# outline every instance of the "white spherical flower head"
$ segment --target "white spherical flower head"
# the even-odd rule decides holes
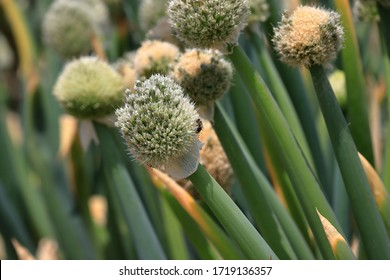
[[[273,40],[276,49],[280,56],[281,61],[292,66],[304,66],[319,65],[327,63],[335,59],[339,50],[341,49],[344,38],[343,29],[340,22],[340,17],[338,13],[319,8],[306,6],[301,6],[294,11],[291,16],[284,14],[279,24],[274,30],[275,34]]]
[[[170,78],[157,74],[142,82],[138,81],[135,86],[133,92],[127,91],[125,106],[115,111],[118,118],[116,125],[120,130],[128,146],[131,155],[138,161],[149,166],[163,170],[174,178],[179,179],[187,177],[197,170],[199,162],[199,153],[201,144],[197,137],[197,130],[199,117],[194,107],[189,98],[185,96],[182,88]]]
[[[204,48],[215,48],[225,52],[227,51],[229,46],[236,45],[241,30],[246,26],[250,11],[248,0],[169,0],[168,5],[168,15],[170,24],[175,35],[189,47]]]

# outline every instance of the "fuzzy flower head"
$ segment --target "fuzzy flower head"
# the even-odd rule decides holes
[[[134,58],[134,66],[137,73],[139,77],[144,77],[149,78],[153,74],[168,74],[171,69],[173,61],[179,56],[180,52],[178,48],[174,45],[170,43],[156,40],[142,42],[142,46],[138,49]]]
[[[67,64],[61,74],[58,78],[54,87],[53,93],[67,112],[81,119],[92,119],[104,117],[113,113],[117,108],[123,104],[124,83],[121,76],[105,62],[100,60],[95,57],[83,57]]]
[[[248,0],[169,0],[168,5],[168,17],[174,34],[189,47],[204,48],[215,48],[225,52],[230,45],[236,45],[241,30],[246,26],[250,11]]]
[[[269,18],[270,14],[268,0],[249,0],[249,2],[251,14],[249,18],[249,23],[256,22],[264,22]]]
[[[167,6],[167,4],[168,0],[142,0],[139,7],[139,16],[140,24],[141,28],[145,31],[147,31],[153,28],[157,23],[160,19],[166,16]]]
[[[365,22],[373,21],[377,22],[380,20],[377,8],[376,1],[374,0],[358,0],[354,2],[353,10],[353,14],[356,19],[362,21],[367,21]]]
[[[142,82],[140,81],[136,82],[133,92],[127,91],[126,96],[125,105],[116,111],[117,119],[116,126],[119,128],[128,146],[131,155],[138,161],[149,166],[162,169],[174,178],[179,179],[187,177],[196,170],[199,162],[199,152],[201,145],[197,137],[197,129],[199,116],[189,98],[185,96],[182,88],[170,78],[157,74]]]
[[[63,57],[68,58],[85,54],[91,49],[91,39],[93,35],[97,33],[97,27],[94,23],[93,14],[83,2],[58,0],[53,2],[46,14],[42,24],[43,38],[45,43]]]
[[[109,30],[110,21],[110,17],[109,10],[107,4],[102,0],[71,0],[78,2],[87,6],[87,7],[93,15],[93,19],[94,23],[98,28],[97,32],[101,35],[100,33],[107,33]],[[70,0],[65,0],[68,1]]]
[[[197,105],[206,105],[220,99],[229,90],[231,83],[233,70],[231,64],[223,58],[223,56],[221,52],[214,50],[208,50],[192,49],[187,51],[179,58],[178,62],[175,66],[173,74],[174,79],[183,87],[186,94],[188,94]]]
[[[284,14],[279,24],[274,30],[274,34],[273,42],[282,62],[292,66],[298,66],[302,65],[308,67],[312,65],[318,65],[327,63],[335,59],[339,50],[342,48],[344,32],[340,23],[339,14],[335,12],[325,10],[320,8],[305,6],[301,6],[295,10],[291,16]]]

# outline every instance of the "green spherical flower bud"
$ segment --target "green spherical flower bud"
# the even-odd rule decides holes
[[[66,58],[82,55],[87,53],[91,47],[91,39],[93,35],[97,33],[96,27],[94,23],[93,15],[86,5],[80,2],[72,1],[58,0],[53,3],[45,15],[42,28],[44,40],[46,44],[55,50],[62,56]]]
[[[267,20],[269,18],[270,14],[268,0],[249,0],[250,9],[251,13],[249,20],[250,23],[255,22],[263,22]]]
[[[225,52],[230,45],[236,45],[241,30],[246,26],[250,11],[248,0],[170,0],[168,4],[168,15],[170,24],[175,35],[187,45],[191,47],[204,48],[217,48]]]
[[[170,78],[157,74],[142,82],[138,81],[134,88],[134,92],[128,91],[124,107],[117,110],[116,113],[118,119],[116,125],[120,130],[128,146],[130,152],[133,157],[140,162],[149,166],[162,169],[175,178],[183,178],[188,176],[196,170],[199,162],[199,157],[200,143],[197,137],[197,121],[199,117],[193,105],[188,97],[184,96],[183,89]]]
[[[172,67],[173,62],[180,55],[180,50],[174,45],[170,43],[156,40],[151,41],[147,41],[143,42],[141,47],[138,49],[134,58],[134,66],[137,73],[139,77],[144,77],[148,78],[153,74],[168,74]]]
[[[53,93],[67,112],[81,119],[92,119],[104,117],[113,113],[119,107],[123,104],[125,86],[121,76],[105,62],[94,57],[83,57],[67,64],[61,74],[58,78],[54,87]]]
[[[205,50],[193,49],[185,52],[179,59],[174,69],[173,76],[176,81],[183,87],[186,94],[188,94],[197,105],[206,105],[219,99],[227,92],[231,84],[233,70],[231,64],[223,58],[222,53],[216,50]]]
[[[338,52],[342,47],[344,33],[340,22],[339,15],[335,12],[313,7],[305,6],[301,6],[295,10],[291,16],[284,14],[281,21],[274,30],[275,34],[273,40],[276,50],[280,56],[281,61],[292,66],[298,66],[302,65],[307,66],[325,64],[335,59]]]
[[[358,0],[354,2],[353,11],[354,16],[357,20],[366,21],[378,21],[380,20],[375,0]]]
[[[142,0],[139,7],[139,14],[138,12],[141,29],[142,28],[145,32],[153,28],[157,23],[160,19],[166,16],[167,6],[168,0]]]

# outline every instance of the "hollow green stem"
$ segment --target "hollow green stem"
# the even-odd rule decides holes
[[[217,103],[215,114],[215,129],[234,170],[237,177],[240,182],[249,205],[251,212],[265,239],[278,254],[281,259],[283,256],[291,258],[295,255],[289,252],[291,246],[299,259],[312,259],[314,258],[307,243],[288,212],[280,202],[273,189],[263,174],[255,164],[247,148],[221,106]],[[288,240],[284,240],[287,236]],[[266,206],[259,206],[263,204]]]
[[[310,66],[313,82],[324,118],[326,123],[333,147],[351,204],[362,238],[363,243],[369,257],[373,259],[390,259],[390,241],[387,235],[385,226],[381,218],[362,166],[359,159],[357,149],[349,131],[347,123],[338,104],[335,96],[322,66],[318,65]]]
[[[313,161],[311,153],[299,119],[286,88],[275,66],[269,53],[261,39],[259,32],[253,30],[249,32],[251,41],[253,43],[256,50],[259,61],[263,67],[266,78],[268,80],[269,88],[290,126],[296,136],[298,142],[305,154],[305,157],[309,159],[309,163]],[[326,171],[325,164],[322,157],[321,159],[317,158],[317,160],[313,162],[318,172],[316,172],[319,176],[320,180],[324,185],[328,183],[328,177],[324,174]],[[319,145],[315,147],[319,148]]]
[[[226,230],[237,243],[249,259],[279,259],[273,251],[237,206],[209,173],[205,170],[203,166],[199,164],[198,168],[193,174],[188,177],[202,196],[202,197],[217,218]]]
[[[114,194],[118,200],[125,219],[131,233],[135,240],[138,256],[142,259],[166,259],[166,256],[151,223],[133,183],[127,171],[120,154],[117,149],[115,141],[108,128],[102,125],[94,124],[100,141],[101,152],[103,159],[103,167],[107,182],[111,183],[110,187],[114,189]]]
[[[341,229],[330,206],[326,200],[319,183],[309,166],[288,124],[269,90],[260,76],[254,69],[244,51],[237,45],[229,56],[241,78],[246,86],[256,107],[261,119],[266,122],[273,134],[274,140],[279,150],[289,176],[300,201],[305,212],[307,219],[324,258],[331,259],[335,258],[327,239],[316,211],[316,206],[321,212],[340,232]]]
[[[364,155],[367,160],[372,164],[374,163],[374,158],[369,124],[367,103],[366,89],[362,63],[360,57],[359,48],[357,40],[356,32],[354,27],[350,5],[348,0],[336,0],[335,4],[341,15],[341,19],[345,32],[345,38],[344,47],[341,52],[343,66],[346,77],[347,96],[348,116],[350,123],[351,134],[360,153]]]
[[[190,216],[181,206],[178,202],[167,190],[161,189],[160,191],[163,198],[169,205],[182,226],[183,231],[185,232],[186,236],[191,244],[193,245],[194,249],[199,255],[203,260],[220,259],[217,257],[218,253],[214,250],[213,252],[212,247],[201,231],[198,226]],[[238,257],[235,258],[238,259]]]

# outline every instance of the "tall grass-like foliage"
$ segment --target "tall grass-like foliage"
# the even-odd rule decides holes
[[[389,3],[385,1],[309,1],[244,0],[92,1],[88,0],[24,1],[1,0],[0,5],[0,243],[0,256],[7,259],[41,258],[64,259],[238,259],[290,260],[301,259],[390,259],[390,68]],[[327,78],[334,73],[341,73],[345,80]],[[347,96],[340,99],[334,94],[335,90]]]

